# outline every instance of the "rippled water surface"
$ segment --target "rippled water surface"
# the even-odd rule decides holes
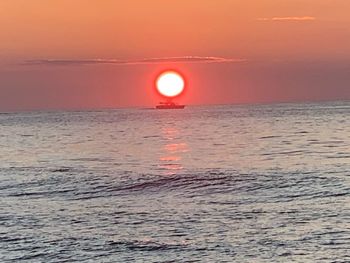
[[[163,110],[137,109],[79,112],[45,112],[0,114],[0,262],[308,262],[350,262],[350,102],[335,103],[234,106],[190,107],[184,110]]]

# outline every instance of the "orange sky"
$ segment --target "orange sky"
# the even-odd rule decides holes
[[[138,0],[121,1],[117,0],[1,0],[0,5],[0,109],[69,108],[110,107],[154,105],[158,99],[150,92],[153,78],[161,70],[168,67],[180,69],[188,79],[188,92],[183,101],[190,104],[215,103],[243,103],[308,100],[350,99],[350,15],[350,1],[346,0],[200,0],[179,0],[175,1],[153,0],[144,1]],[[127,61],[154,58],[183,57],[183,56],[216,57],[228,59],[219,63],[209,63],[204,60],[200,63],[176,62],[170,60],[166,63],[146,63],[129,65],[94,63],[88,66],[81,62],[88,60],[122,59]],[[243,59],[239,63],[230,59]],[[62,65],[62,60],[70,62]],[[27,63],[40,60],[40,63]]]

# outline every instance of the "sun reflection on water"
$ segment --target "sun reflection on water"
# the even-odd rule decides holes
[[[161,150],[162,155],[160,156],[159,161],[160,162],[159,167],[161,169],[165,172],[165,175],[174,175],[178,173],[184,168],[181,161],[183,160],[183,153],[188,152],[188,144],[181,140],[181,135],[180,130],[175,127],[171,127],[167,126],[167,127],[162,128],[161,132],[164,143]]]

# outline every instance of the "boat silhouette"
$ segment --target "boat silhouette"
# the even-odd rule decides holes
[[[160,102],[159,105],[156,106],[156,109],[184,109],[185,107],[185,105],[175,104],[177,103],[171,102]]]

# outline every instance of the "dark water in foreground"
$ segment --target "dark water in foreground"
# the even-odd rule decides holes
[[[0,115],[0,262],[308,262],[350,262],[350,102],[336,103],[241,106],[194,107],[183,110],[118,110],[90,112],[22,113]]]

